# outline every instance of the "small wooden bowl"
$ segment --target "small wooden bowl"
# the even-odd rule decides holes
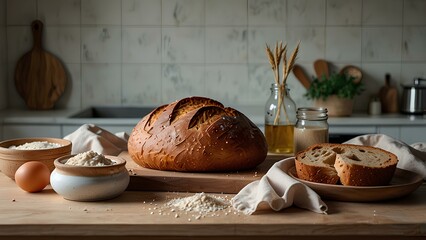
[[[354,77],[354,83],[358,84],[359,83],[360,83],[363,77],[363,75],[361,69],[355,66],[349,65],[341,69],[340,74],[345,74]]]
[[[0,171],[4,174],[10,178],[14,180],[14,176],[17,169],[23,164],[30,161],[38,161],[44,163],[50,169],[51,173],[55,168],[54,164],[54,160],[60,157],[71,154],[72,143],[68,140],[56,138],[21,138],[19,139],[13,139],[0,142]],[[63,146],[55,148],[47,149],[25,150],[10,149],[9,146],[18,146],[23,144],[38,141],[46,141],[50,143],[57,143]]]

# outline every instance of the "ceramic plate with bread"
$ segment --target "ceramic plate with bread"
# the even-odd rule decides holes
[[[295,157],[294,166],[287,170],[288,174],[302,182],[311,188],[323,198],[331,200],[357,202],[367,202],[380,201],[403,197],[413,192],[423,183],[423,179],[420,175],[410,171],[397,168],[398,159],[394,154],[379,148],[364,146],[345,144],[336,144],[324,143],[311,146],[303,151],[297,153]]]
[[[314,145],[296,154],[295,159],[295,165],[297,176],[300,179],[312,182],[330,184],[341,184],[347,186],[381,186],[388,185],[394,175],[398,161],[396,155],[382,149],[368,146],[363,146],[347,144],[336,144],[325,143]]]

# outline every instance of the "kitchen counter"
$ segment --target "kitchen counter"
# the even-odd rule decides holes
[[[65,200],[54,192],[49,186],[40,193],[27,193],[18,188],[12,180],[0,173],[0,238],[17,239],[32,236],[36,239],[53,239],[59,237],[63,239],[74,239],[77,235],[82,239],[110,239],[114,237],[121,239],[134,239],[142,237],[161,239],[172,237],[176,239],[203,238],[214,239],[269,239],[273,238],[288,239],[341,239],[343,235],[345,239],[410,239],[416,237],[420,239],[426,239],[426,185],[424,184],[412,194],[400,199],[374,203],[360,203],[325,201],[329,208],[329,215],[320,214],[293,207],[277,212],[267,210],[248,216],[231,209],[227,209],[196,219],[197,214],[189,213],[176,210],[174,211],[164,205],[170,199],[192,195],[191,193],[162,192],[139,192],[127,191],[122,195],[112,200],[100,202],[77,202]],[[214,194],[230,199],[233,195]]]
[[[0,110],[0,139],[7,139],[25,137],[48,136],[61,138],[73,132],[80,126],[87,123],[94,124],[113,133],[122,132],[130,133],[135,125],[140,121],[143,116],[140,118],[69,118],[74,114],[78,113],[81,109],[72,109],[41,111],[18,110],[14,109],[8,109],[4,110]],[[359,113],[355,113],[351,116],[338,118],[334,117],[328,118],[330,137],[335,142],[342,142],[355,136],[365,134],[376,133],[385,134],[410,144],[418,142],[425,142],[426,130],[426,115],[419,115],[387,114],[375,116]],[[241,107],[237,109],[242,112],[247,116],[262,130],[264,129],[264,122],[263,109],[258,107]]]
[[[0,110],[0,121],[4,123],[21,123],[60,124],[83,124],[89,121],[94,123],[103,124],[136,124],[143,116],[140,118],[71,118],[69,117],[80,111],[80,109],[67,109],[57,110],[37,111],[13,109]],[[357,125],[355,126],[374,125],[426,125],[426,115],[385,114],[373,116],[363,113],[355,113],[349,117],[331,117],[327,120],[329,124],[334,126]],[[242,107],[237,109],[242,112],[253,121],[256,125],[264,125],[264,120],[263,109],[251,107]]]

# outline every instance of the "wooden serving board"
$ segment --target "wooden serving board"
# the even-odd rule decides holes
[[[64,67],[59,59],[50,53],[45,51],[42,47],[42,36],[43,22],[36,20],[32,22],[31,27],[34,41],[33,48],[19,59],[15,71],[15,85],[18,92],[24,100],[28,108],[36,110],[43,110],[53,108],[56,102],[64,92],[67,81],[67,76]]]
[[[276,162],[289,156],[281,155],[268,155],[265,161],[254,169],[245,171],[234,172],[206,173],[192,173],[155,170],[141,167],[132,160],[128,152],[123,152],[118,156],[126,160],[126,167],[130,174],[130,182],[127,190],[134,191],[162,191],[185,192],[197,192],[220,193],[238,193],[243,187],[252,182],[261,178],[275,162]]]

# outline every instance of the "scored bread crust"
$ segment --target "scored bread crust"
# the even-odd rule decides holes
[[[339,180],[343,185],[352,186],[375,186],[388,185],[393,176],[398,162],[396,155],[382,149],[369,146],[363,146],[348,144],[334,144],[325,143],[314,145],[296,154],[295,163],[297,175],[300,179],[321,183],[336,184]]]
[[[134,128],[129,138],[128,145],[128,151],[133,160],[142,167],[163,170],[201,172],[214,171],[232,171],[253,168],[265,160],[267,153],[266,139],[260,129],[243,114],[232,108],[225,108],[221,103],[214,100],[202,97],[190,97],[179,100],[167,105],[160,106],[144,117]]]

